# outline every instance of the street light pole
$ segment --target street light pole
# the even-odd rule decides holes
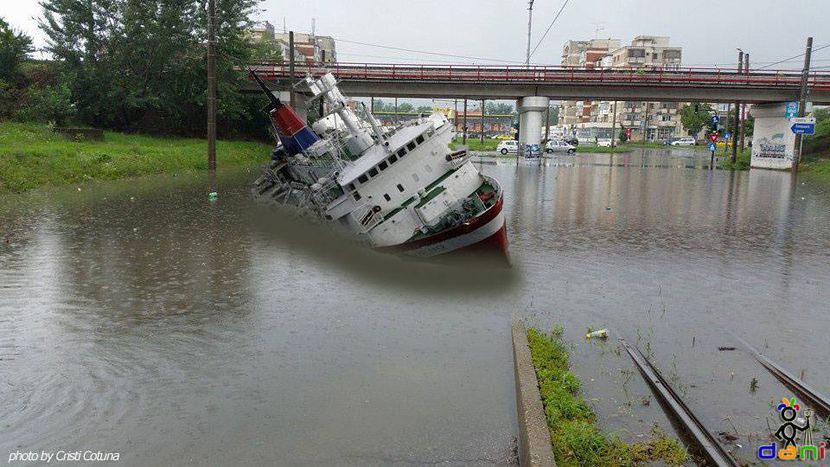
[[[741,115],[741,105],[740,101],[735,101],[735,116],[733,124],[733,129],[731,141],[732,145],[732,150],[730,159],[734,168],[737,157],[737,145],[736,143],[739,138],[739,122]],[[738,74],[743,73],[743,61],[744,53],[741,49],[737,49],[739,52],[739,58],[737,70]]]
[[[535,0],[529,0],[529,5],[528,12],[529,10],[528,23],[527,43],[526,56],[526,66],[529,66],[531,41],[532,19],[533,5]]]

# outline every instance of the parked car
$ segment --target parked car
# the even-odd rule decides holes
[[[502,140],[514,140],[514,137],[511,135],[507,134],[503,134],[495,137],[495,139]]]
[[[598,140],[597,141],[597,146],[600,147],[612,147],[612,140],[610,139],[600,139]]]
[[[666,145],[671,145],[676,141],[680,140],[682,138],[678,137],[671,137],[664,140],[663,139],[663,144]]]
[[[496,150],[503,155],[510,153],[516,153],[518,150],[518,141],[514,140],[505,140],[500,142]]]
[[[574,137],[574,138],[565,139],[564,141],[569,144],[575,147],[579,146],[579,141],[578,139]]]
[[[573,154],[576,152],[576,147],[564,141],[549,140],[545,147],[545,153],[554,153],[558,152],[562,153]]]
[[[691,137],[683,137],[671,143],[672,146],[694,146],[697,144],[695,139]]]

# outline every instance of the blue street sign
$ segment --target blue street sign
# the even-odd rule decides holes
[[[799,102],[786,102],[785,118],[792,118],[798,115],[800,105]]]
[[[791,131],[795,134],[806,134],[810,135],[815,134],[815,123],[794,123],[791,127]]]
[[[577,135],[577,131],[575,129],[572,131],[572,135],[575,137]]]
[[[709,144],[709,151],[713,152],[716,151],[716,147],[715,143],[711,142]]]
[[[712,118],[712,124],[717,125],[720,121],[720,119],[718,115],[713,115]]]
[[[729,138],[730,140],[731,134],[732,133],[727,132],[724,133],[724,138],[728,140]]]

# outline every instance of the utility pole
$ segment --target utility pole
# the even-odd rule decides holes
[[[482,145],[484,144],[485,134],[485,101],[486,100],[482,99],[481,104],[481,125],[480,141]]]
[[[465,97],[463,104],[463,109],[464,113],[463,118],[463,129],[462,144],[466,145],[467,141],[467,100]]]
[[[454,126],[455,131],[458,132],[459,129],[458,124],[458,99],[454,99],[454,116],[453,120]]]
[[[746,122],[746,103],[742,103],[741,110],[741,118],[740,141],[740,148],[742,152],[745,148]],[[750,54],[745,52],[744,61],[744,74],[747,75],[749,74],[749,66]]]
[[[737,143],[739,132],[739,122],[741,115],[741,105],[740,101],[735,101],[735,118],[733,124],[733,129],[731,142],[732,144],[732,150],[730,158],[734,168],[737,157]],[[737,71],[740,75],[743,71],[743,58],[744,52],[740,49],[738,49],[739,53],[739,58]]]
[[[374,114],[375,104],[375,102],[374,97],[371,97],[370,100],[370,110],[372,114]]]
[[[397,126],[398,122],[399,124],[398,105],[398,98],[396,97],[394,101],[394,113],[395,125]]]
[[[612,114],[613,112],[612,123],[611,145],[612,153],[616,145],[617,136],[616,135],[617,111],[617,103],[616,99],[613,103],[613,107]]]
[[[319,105],[318,118],[322,119],[324,114],[324,99],[320,98],[322,99],[319,99]],[[326,51],[322,49],[321,54],[321,65],[325,67],[326,55]],[[364,108],[363,106],[364,110],[365,112],[365,106]]]
[[[527,46],[526,57],[526,66],[529,66],[530,54],[531,41],[532,19],[533,5],[535,0],[529,0],[529,5],[528,9],[529,13],[528,20]]]
[[[293,88],[295,77],[295,59],[294,36],[294,32],[289,30],[289,79],[290,81],[289,86],[290,104],[293,109],[296,109],[295,94]]]
[[[216,121],[217,106],[216,97],[217,92],[216,73],[216,48],[217,44],[216,29],[216,7],[215,0],[209,0],[208,7],[208,37],[207,68],[208,93],[207,96],[207,128],[208,150],[208,168],[210,172],[215,172],[216,168],[216,138],[217,134]]]
[[[806,103],[808,95],[808,88],[812,49],[813,45],[813,37],[808,37],[805,55],[804,66],[802,73],[799,101],[798,117],[801,118],[806,116]],[[800,162],[803,142],[803,135],[799,134],[795,134],[795,151],[796,151],[793,163],[793,171],[797,171]]]
[[[648,131],[648,122],[650,110],[648,102],[644,102],[645,108],[645,116],[643,124],[643,128],[642,143],[645,144],[646,142],[647,135]]]

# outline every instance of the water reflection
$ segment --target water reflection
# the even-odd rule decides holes
[[[657,404],[639,403],[650,394],[612,342],[584,342],[584,328],[599,325],[648,349],[713,431],[730,430],[732,422],[744,433],[765,433],[769,404],[787,391],[742,352],[718,352],[733,330],[822,391],[829,392],[826,334],[830,263],[830,195],[823,186],[779,172],[733,173],[707,169],[708,156],[647,151],[632,154],[559,156],[531,164],[485,157],[478,161],[482,171],[499,179],[507,192],[505,208],[514,267],[508,270],[480,265],[414,263],[343,245],[339,238],[252,203],[247,190],[253,172],[225,173],[219,179],[220,201],[210,204],[201,177],[161,177],[57,190],[0,200],[0,365],[0,449],[55,449],[61,446],[120,451],[125,465],[175,463],[184,450],[198,463],[235,463],[244,450],[253,464],[314,462],[361,465],[401,462],[500,465],[511,463],[515,421],[509,323],[516,313],[545,328],[562,323],[574,348],[574,361],[604,425],[627,436],[650,431],[652,422],[671,429]],[[744,440],[740,454],[751,458],[751,445]],[[748,392],[751,379],[759,380],[758,391]]]

